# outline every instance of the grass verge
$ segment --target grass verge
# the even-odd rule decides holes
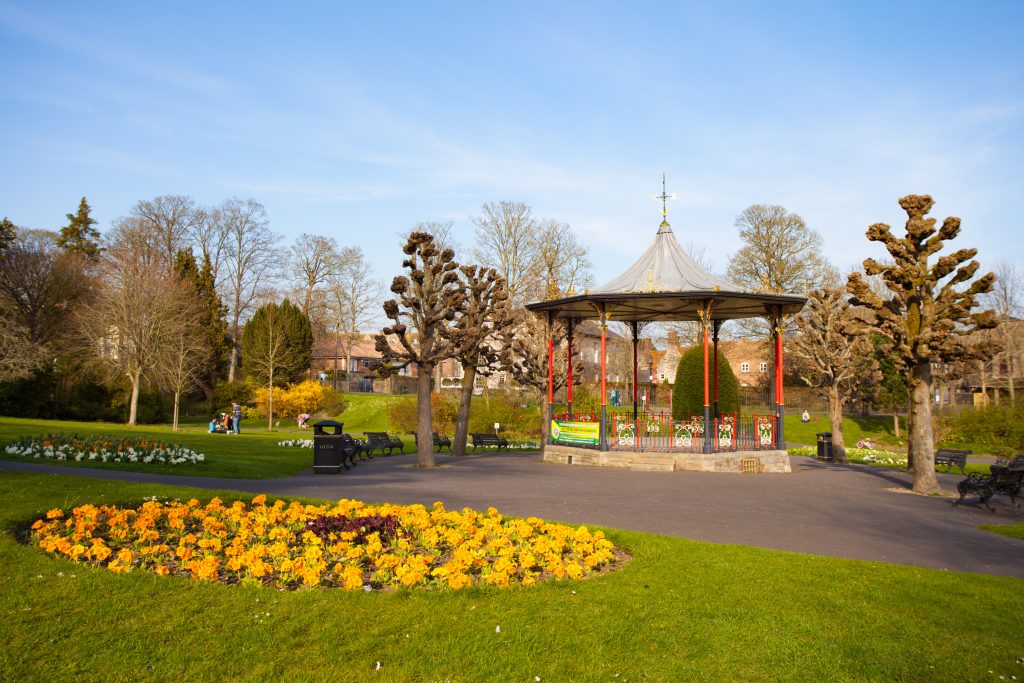
[[[139,503],[143,497],[252,498],[229,492],[92,480],[77,477],[0,473],[0,564],[3,568],[0,673],[7,680],[102,679],[116,680],[311,679],[404,681],[658,680],[985,680],[1024,675],[1020,614],[1024,606],[1021,580],[711,544],[608,529],[609,537],[634,555],[623,570],[582,582],[556,582],[525,590],[473,589],[465,591],[367,593],[320,589],[289,592],[227,586],[138,573],[119,575],[57,559],[15,541],[14,527],[54,507],[65,508],[87,502]]]
[[[981,528],[987,531],[998,534],[1014,538],[1024,539],[1024,522],[1020,522],[1015,524],[995,525],[981,525]],[[1024,676],[1019,677],[1024,679]]]

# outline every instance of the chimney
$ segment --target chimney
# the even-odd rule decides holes
[[[674,330],[669,330],[667,334],[667,345],[670,350],[679,349],[679,343],[678,332]]]

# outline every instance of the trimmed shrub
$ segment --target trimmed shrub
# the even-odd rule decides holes
[[[230,411],[232,403],[236,402],[244,406],[253,402],[253,386],[247,382],[243,381],[235,381],[227,383],[220,383],[214,388],[211,398],[211,411],[222,412],[226,412]]]
[[[674,419],[682,419],[687,417],[703,415],[704,401],[703,346],[694,346],[685,352],[680,359],[673,387],[672,413]],[[738,382],[728,361],[723,354],[719,353],[718,361],[719,387],[719,413],[729,413],[738,412],[740,408]],[[709,352],[709,372],[713,378],[714,355]],[[709,386],[713,394],[713,379],[709,379]]]

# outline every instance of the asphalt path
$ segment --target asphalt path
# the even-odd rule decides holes
[[[325,499],[355,498],[369,502],[420,503],[428,506],[440,500],[450,509],[495,507],[505,514],[641,531],[719,543],[737,544],[820,555],[1024,578],[1024,541],[981,531],[979,524],[1024,522],[1024,509],[1011,507],[1007,499],[994,497],[995,514],[977,506],[976,496],[957,509],[950,499],[909,494],[911,475],[900,470],[856,465],[836,466],[798,457],[792,458],[793,473],[752,475],[726,473],[646,472],[544,463],[538,453],[504,453],[458,457],[437,455],[438,468],[415,468],[415,455],[376,457],[338,475],[313,475],[311,470],[293,477],[263,480],[184,477],[6,461],[0,461],[0,470],[41,472]],[[938,474],[945,490],[953,492],[960,475]]]

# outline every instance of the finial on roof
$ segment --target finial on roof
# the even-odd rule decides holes
[[[666,191],[666,177],[664,172],[663,174],[663,190],[661,195],[654,195],[654,199],[661,199],[663,204],[662,213],[663,219],[659,227],[659,233],[665,231],[671,232],[669,224],[667,220],[667,200],[676,198],[676,193],[668,194]]]

